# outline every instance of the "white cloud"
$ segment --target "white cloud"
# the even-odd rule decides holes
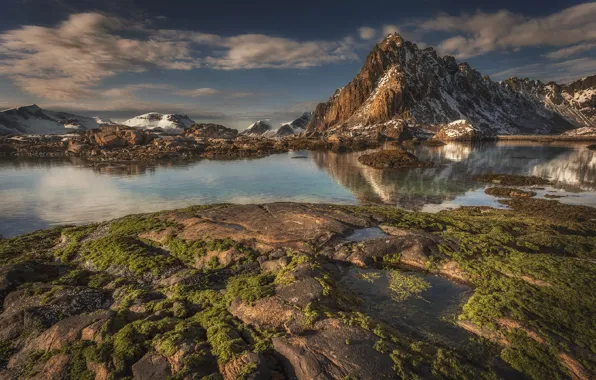
[[[123,72],[141,72],[153,68],[176,70],[188,70],[200,67],[228,70],[237,69],[272,68],[305,68],[343,61],[357,59],[351,38],[347,38],[337,41],[301,41],[258,34],[249,34],[227,37],[191,31],[154,29],[100,13],[91,12],[71,15],[67,20],[53,27],[26,26],[0,33],[0,75],[8,76],[22,89],[28,93],[52,100],[67,100],[93,97],[103,80]],[[119,91],[121,95],[135,91],[130,88]],[[200,91],[191,96],[204,95]],[[117,90],[113,90],[112,95],[118,94]]]
[[[199,88],[195,89],[191,89],[175,91],[174,94],[184,96],[193,97],[197,97],[213,95],[220,93],[220,91],[216,89],[212,88]]]
[[[560,59],[567,58],[573,56],[596,49],[596,43],[583,43],[581,44],[572,46],[553,51],[545,55],[547,58],[554,59]]]
[[[513,76],[522,77],[527,77],[544,81],[554,81],[558,83],[568,83],[581,77],[593,75],[596,67],[596,59],[588,57],[574,59],[560,62],[536,63],[512,68],[491,74],[491,78],[499,80],[505,79]]]
[[[371,27],[362,27],[358,29],[359,37],[364,40],[369,40],[373,39],[376,35],[377,30]]]
[[[587,41],[596,41],[596,2],[570,7],[545,17],[531,18],[504,10],[493,13],[479,12],[457,16],[441,14],[434,18],[417,22],[414,28],[421,32],[441,31],[456,34],[439,43],[438,49],[444,53],[451,54],[459,58],[466,58],[483,54],[496,50],[513,49],[534,46],[565,46]]]

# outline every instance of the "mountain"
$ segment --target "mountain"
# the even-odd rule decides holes
[[[112,124],[111,120],[106,120],[76,115],[64,112],[58,112],[45,110],[34,104],[32,105],[8,109],[0,112],[0,134],[55,134],[66,133],[72,130],[78,130],[93,129],[105,124]]]
[[[196,123],[186,115],[170,114],[164,114],[153,112],[151,112],[146,114],[140,115],[122,122],[123,125],[146,129],[151,129],[160,128],[170,132],[182,132],[185,128],[189,128]]]
[[[312,119],[306,128],[307,132],[342,133],[367,133],[375,131],[399,120],[407,120],[409,124],[426,125],[440,125],[463,119],[487,132],[502,134],[558,133],[594,123],[592,96],[594,87],[591,80],[566,86],[548,85],[535,81],[532,89],[525,88],[527,80],[513,79],[501,82],[496,82],[474,70],[466,63],[458,64],[452,56],[439,57],[433,48],[420,49],[414,44],[395,33],[389,35],[371,51],[357,76],[343,88],[338,89],[328,101],[317,106]]]
[[[274,133],[272,126],[268,122],[263,120],[260,120],[250,125],[250,126],[239,134],[243,136],[257,136],[270,135]]]
[[[312,118],[313,114],[312,112],[304,112],[300,117],[289,123],[283,124],[276,132],[274,136],[279,138],[300,133],[304,132],[308,124]]]

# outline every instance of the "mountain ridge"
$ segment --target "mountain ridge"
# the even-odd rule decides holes
[[[398,33],[392,33],[373,48],[356,77],[345,86],[335,91],[328,101],[317,105],[312,119],[306,129],[307,133],[361,133],[394,120],[407,120],[410,124],[429,125],[443,125],[455,120],[466,119],[476,126],[497,134],[540,134],[559,133],[579,127],[596,125],[596,119],[588,113],[593,111],[592,100],[572,103],[570,92],[565,86],[545,85],[538,81],[512,79],[496,83],[487,76],[483,76],[464,62],[458,64],[452,56],[439,57],[433,48],[419,49],[416,44],[404,40]],[[569,88],[582,92],[587,90],[582,86],[574,85]],[[592,76],[584,79],[589,90],[595,88],[590,86]]]

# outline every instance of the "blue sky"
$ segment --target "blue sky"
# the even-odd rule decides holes
[[[343,86],[355,76],[371,47],[389,32],[396,31],[420,46],[433,46],[442,54],[449,54],[497,80],[512,76],[565,82],[596,73],[596,3],[568,1],[452,1],[446,5],[444,1],[306,1],[284,3],[279,1],[144,1],[122,0],[86,1],[52,0],[3,0],[0,24],[0,109],[37,102],[41,107],[120,120],[150,111],[187,114],[197,121],[212,121],[240,129],[259,119],[271,119],[274,124],[289,121],[330,96],[336,88]]]

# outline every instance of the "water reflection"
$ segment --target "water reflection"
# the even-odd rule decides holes
[[[499,142],[469,145],[453,143],[440,147],[415,146],[410,150],[422,159],[435,162],[435,168],[402,170],[376,170],[360,164],[357,157],[367,152],[340,154],[329,152],[293,152],[255,160],[223,161],[200,161],[183,165],[167,164],[151,166],[135,164],[109,164],[91,165],[77,159],[0,160],[0,234],[8,236],[57,224],[94,222],[137,212],[146,212],[182,207],[193,204],[230,202],[239,203],[285,201],[343,203],[386,203],[413,210],[433,211],[463,205],[482,205],[499,206],[495,199],[484,194],[485,185],[474,181],[473,176],[492,172],[543,176],[552,179],[561,190],[580,192],[560,200],[564,202],[596,206],[596,154],[580,144],[562,143],[541,144],[530,142]],[[306,159],[291,159],[297,156],[306,156]]]

